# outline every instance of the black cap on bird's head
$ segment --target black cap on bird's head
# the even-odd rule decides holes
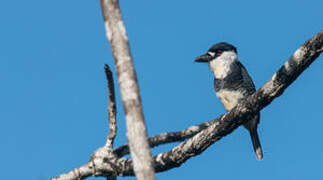
[[[222,54],[223,52],[228,51],[235,51],[233,52],[237,53],[237,48],[232,45],[228,43],[224,42],[221,42],[214,45],[209,49],[207,53],[198,57],[193,61],[198,62],[208,62],[214,59]]]

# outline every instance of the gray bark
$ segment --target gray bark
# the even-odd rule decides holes
[[[118,80],[126,119],[127,129],[127,136],[130,147],[131,156],[132,156],[134,164],[134,170],[136,175],[139,180],[154,180],[155,178],[150,149],[147,139],[147,135],[139,90],[135,71],[133,63],[125,27],[122,18],[118,0],[101,0],[101,8],[104,19],[107,37],[110,43],[116,67]]]

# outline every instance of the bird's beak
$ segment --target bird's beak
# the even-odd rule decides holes
[[[205,54],[200,56],[196,58],[195,58],[194,62],[196,62],[203,63],[208,62],[212,60],[212,56],[209,55],[209,54]]]

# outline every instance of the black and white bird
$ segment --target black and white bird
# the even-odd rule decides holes
[[[229,111],[237,105],[241,100],[254,93],[256,89],[254,84],[246,69],[238,59],[237,53],[237,49],[232,45],[225,42],[221,42],[214,45],[208,50],[206,54],[200,56],[195,59],[195,62],[201,62],[208,63],[210,68],[214,74],[214,86],[216,95],[221,101],[227,111]],[[262,159],[263,155],[261,146],[258,135],[257,128],[259,122],[260,116],[259,111],[254,117],[244,124],[244,126],[249,132],[252,140],[253,146],[257,159]]]

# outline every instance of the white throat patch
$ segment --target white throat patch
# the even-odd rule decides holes
[[[230,70],[230,66],[233,62],[237,61],[237,54],[233,51],[225,51],[227,52],[223,52],[221,55],[214,59],[209,62],[209,66],[212,71],[213,71],[214,75],[217,79],[222,79],[226,77],[229,74]]]

